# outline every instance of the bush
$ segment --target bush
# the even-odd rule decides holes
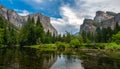
[[[98,49],[105,49],[106,44],[104,43],[96,43],[98,44],[94,45],[95,47],[93,48]]]
[[[57,42],[55,43],[57,47],[57,49],[64,49],[69,46],[67,45],[69,44],[67,44],[63,42]]]
[[[105,49],[111,49],[120,50],[120,45],[119,45],[115,43],[111,43],[107,45],[106,44]]]
[[[80,44],[79,40],[78,39],[74,39],[70,41],[70,47],[75,48],[79,48]]]
[[[112,41],[118,44],[120,44],[120,32],[118,32],[118,33],[112,36]]]

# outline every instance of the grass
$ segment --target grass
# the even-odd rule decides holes
[[[24,47],[28,47],[41,50],[42,51],[54,51],[58,48],[57,47],[55,44],[40,44],[42,45],[38,45],[26,46]]]
[[[120,50],[120,45],[119,45],[115,43],[110,43],[106,45],[105,48],[106,49],[116,50]]]
[[[96,49],[100,50],[98,49],[109,50],[120,50],[120,45],[118,45],[115,43],[102,43],[88,44],[90,45],[83,43],[85,44],[80,45],[77,49]],[[71,45],[66,43],[60,42],[55,43],[57,44],[44,44],[38,45],[26,46],[24,47],[36,48],[34,49],[45,50],[49,50],[49,51],[53,50],[57,50],[66,49],[66,50],[71,48],[72,49],[76,49],[76,48],[69,46]]]

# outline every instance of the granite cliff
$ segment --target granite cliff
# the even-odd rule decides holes
[[[2,17],[12,24],[19,28],[22,28],[20,27],[24,26],[24,24],[28,21],[28,17],[33,18],[34,18],[35,22],[35,24],[39,16],[41,21],[41,22],[44,28],[44,30],[46,33],[49,29],[49,33],[50,31],[53,35],[53,33],[57,35],[57,33],[56,29],[52,26],[50,22],[50,18],[46,16],[39,13],[36,13],[25,16],[21,16],[17,14],[14,10],[8,9],[2,5],[0,5],[0,17]]]
[[[84,31],[88,33],[92,33],[96,32],[98,28],[100,29],[104,28],[108,28],[109,26],[113,31],[116,25],[117,22],[120,26],[120,13],[108,12],[110,11],[105,12],[101,11],[97,11],[96,14],[95,18],[93,20],[91,19],[85,19],[83,23],[80,27],[80,33],[82,33]]]

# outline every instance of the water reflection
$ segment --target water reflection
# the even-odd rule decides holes
[[[116,58],[112,58],[107,56],[106,58],[106,56],[94,55],[90,55],[80,51],[73,51],[75,52],[71,51],[67,52],[62,51],[64,52],[48,51],[42,51],[34,49],[28,48],[2,48],[4,49],[0,49],[0,69],[119,69],[120,67],[120,60],[119,58],[120,56],[117,57],[117,60]]]
[[[65,55],[61,54],[63,55],[57,57],[57,60],[50,69],[84,69],[82,65],[81,64],[81,60],[78,59],[78,58],[70,56]]]
[[[0,69],[49,69],[55,61],[56,61],[57,57],[55,52],[41,52],[38,50],[33,49],[29,48],[23,48],[19,49],[13,48],[3,48],[5,49],[1,49],[0,52]]]

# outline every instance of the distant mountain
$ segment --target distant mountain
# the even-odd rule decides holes
[[[117,22],[120,26],[120,13],[116,13],[108,11],[106,12],[101,11],[97,11],[96,14],[96,15],[94,19],[95,20],[89,19],[85,19],[83,23],[80,27],[80,33],[82,33],[84,31],[88,33],[93,33],[97,31],[99,29],[106,28],[110,27],[113,31],[116,25]]]
[[[49,29],[49,33],[50,31],[53,35],[53,33],[56,34],[57,34],[57,33],[56,29],[52,26],[50,22],[50,18],[46,16],[39,13],[36,13],[25,16],[21,16],[19,15],[13,10],[8,9],[2,5],[0,5],[0,17],[4,18],[6,20],[18,28],[20,28],[24,26],[24,23],[25,25],[28,20],[28,17],[33,18],[34,18],[35,22],[35,24],[39,16],[41,21],[41,22],[44,28],[44,30],[46,33]]]
[[[73,35],[78,36],[80,32],[77,32]]]

